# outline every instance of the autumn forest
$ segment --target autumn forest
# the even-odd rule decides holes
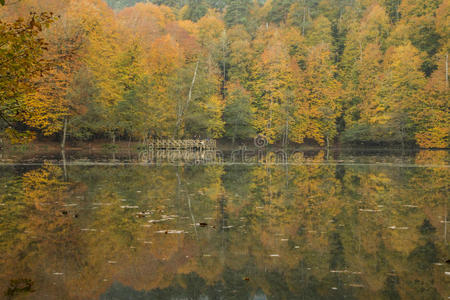
[[[325,146],[341,143],[349,144],[413,146],[425,148],[449,148],[450,107],[449,102],[448,60],[450,25],[448,0],[225,0],[159,0],[149,1],[127,0],[25,0],[19,1],[5,0],[0,3],[0,130],[6,138],[17,141],[48,137],[56,141],[107,139],[114,141],[118,139],[138,141],[148,136],[158,138],[216,138],[234,143],[251,139],[258,134],[264,135],[271,144],[307,144]]]

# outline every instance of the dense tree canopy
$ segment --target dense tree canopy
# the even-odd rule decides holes
[[[448,81],[449,15],[448,0],[418,1],[363,0],[359,1],[273,0],[268,1],[234,0],[221,1],[205,0],[140,1],[134,0],[48,0],[6,1],[0,9],[0,83],[1,127],[18,135],[29,130],[41,135],[67,136],[78,139],[111,138],[141,139],[149,135],[155,137],[223,137],[233,141],[248,139],[257,134],[264,134],[271,143],[312,143],[326,146],[336,142],[376,144],[414,144],[424,147],[449,147],[449,94]]]

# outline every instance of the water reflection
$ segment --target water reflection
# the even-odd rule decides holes
[[[55,165],[48,162],[39,166],[5,165],[0,167],[0,291],[6,298],[53,299],[327,299],[331,298],[444,299],[450,296],[448,229],[448,185],[450,174],[448,167],[401,167],[372,164],[358,165],[337,164],[156,166],[122,165]],[[425,152],[413,156],[414,163],[436,166],[448,160],[448,153],[430,155]],[[326,156],[322,153],[310,158],[316,162],[324,160]]]

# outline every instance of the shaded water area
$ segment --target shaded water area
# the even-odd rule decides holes
[[[115,153],[69,152],[62,157],[61,153],[2,153],[0,157],[0,298],[13,299],[354,299],[444,299],[450,298],[449,229],[449,192],[450,172],[448,151],[332,151],[295,152],[285,164],[253,161],[246,163],[227,153],[220,162],[166,163],[141,163],[137,151]]]

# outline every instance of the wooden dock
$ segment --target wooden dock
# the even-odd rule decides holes
[[[150,140],[144,142],[144,149],[141,148],[139,155],[139,161],[147,163],[161,163],[165,162],[172,163],[194,163],[198,164],[203,163],[215,163],[223,161],[221,152],[216,149],[217,145],[215,140]]]
[[[211,139],[203,140],[185,139],[187,140],[176,140],[169,139],[165,140],[150,140],[146,142],[146,146],[148,150],[178,150],[197,151],[201,151],[216,150],[217,147],[216,140]]]

